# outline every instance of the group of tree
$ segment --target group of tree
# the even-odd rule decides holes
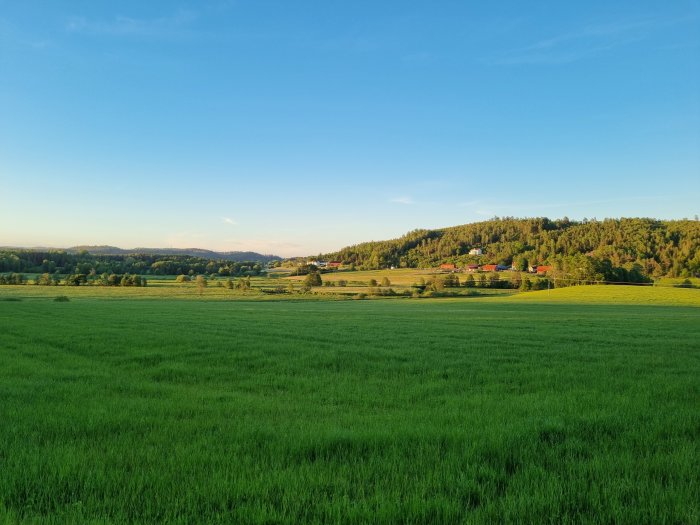
[[[248,261],[233,261],[221,259],[211,259],[182,255],[165,255],[143,254],[113,255],[94,254],[84,251],[74,253],[63,250],[43,251],[16,249],[1,249],[0,254],[0,273],[14,272],[19,273],[46,273],[60,275],[101,274],[172,275],[186,274],[192,276],[201,274],[237,277],[244,276],[256,276],[265,272],[262,262]]]
[[[147,285],[147,280],[141,276],[134,274],[104,274],[100,275],[79,273],[69,274],[62,278],[50,273],[44,273],[35,277],[31,280],[26,278],[23,274],[17,273],[13,273],[6,275],[0,274],[0,285],[22,285],[31,283],[35,285],[44,286],[79,286],[83,285],[94,286],[125,286],[142,287]]]
[[[454,263],[458,266],[488,262],[526,270],[529,266],[547,264],[556,266],[558,271],[579,280],[598,278],[605,281],[634,282],[650,278],[700,276],[700,220],[663,221],[645,218],[633,218],[573,221],[568,219],[552,220],[545,218],[495,218],[488,221],[434,230],[415,230],[398,239],[358,244],[321,256],[325,259],[339,260],[358,269],[407,268],[426,268],[435,267],[442,263]],[[468,253],[475,248],[480,248],[485,255],[479,256]]]

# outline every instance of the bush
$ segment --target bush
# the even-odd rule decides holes
[[[54,298],[54,302],[69,302],[70,300],[68,296],[62,295],[63,296],[58,296]]]
[[[366,299],[367,295],[364,293],[359,293],[353,297],[356,300],[362,300]]]

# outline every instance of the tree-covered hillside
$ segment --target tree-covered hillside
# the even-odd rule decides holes
[[[700,222],[696,220],[665,221],[645,218],[632,218],[576,221],[541,218],[496,218],[492,220],[435,230],[414,230],[397,239],[357,244],[323,256],[329,259],[340,260],[357,268],[375,269],[390,267],[431,267],[450,262],[462,265],[477,263],[511,265],[524,270],[529,266],[547,264],[570,273],[580,269],[608,280],[635,281],[643,278],[664,276],[687,277],[700,275]],[[481,256],[469,255],[469,250],[480,247],[484,252]]]

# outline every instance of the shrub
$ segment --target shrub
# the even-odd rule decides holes
[[[70,301],[69,297],[65,296],[66,295],[62,295],[54,298],[54,302],[68,302]]]

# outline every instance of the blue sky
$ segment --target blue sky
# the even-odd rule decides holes
[[[449,226],[501,216],[597,217],[646,216],[674,219],[700,214],[700,1],[628,2],[303,1],[221,0],[190,2],[162,1],[0,1],[0,245],[68,246],[78,244],[254,250],[288,256],[324,252],[365,240],[391,238],[416,228]]]

